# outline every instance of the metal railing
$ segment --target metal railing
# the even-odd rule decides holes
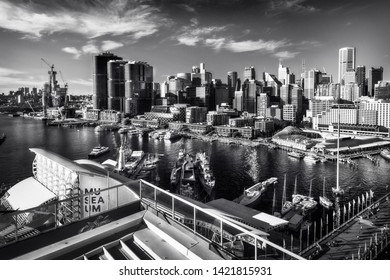
[[[165,214],[169,214],[172,218],[181,222],[195,233],[201,235],[211,242],[218,241],[219,245],[224,248],[230,248],[235,246],[233,242],[242,241],[253,245],[253,257],[255,260],[260,259],[283,259],[287,258],[296,259],[304,259],[304,258],[266,239],[247,230],[233,222],[226,219],[220,215],[212,212],[197,205],[192,203],[185,199],[175,195],[141,179],[139,182],[139,195],[142,201],[155,210],[160,211],[164,209]],[[206,226],[212,231],[205,235],[202,231]]]

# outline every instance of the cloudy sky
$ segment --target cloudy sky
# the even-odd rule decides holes
[[[92,92],[91,71],[92,55],[103,51],[110,51],[128,60],[146,61],[154,67],[154,81],[161,82],[167,76],[180,72],[190,72],[192,66],[205,61],[207,70],[213,72],[213,77],[226,81],[226,71],[237,71],[240,77],[245,66],[255,66],[260,79],[263,70],[276,74],[279,58],[299,77],[304,59],[306,69],[314,68],[323,69],[337,77],[338,48],[349,46],[357,47],[357,65],[383,66],[385,79],[390,81],[390,18],[389,13],[390,1],[384,0],[232,0],[46,0],[0,0],[0,93],[26,86],[31,87],[41,87],[46,80],[48,67],[41,58],[54,65],[57,71],[61,71],[64,81],[69,84],[70,94],[88,94]]]

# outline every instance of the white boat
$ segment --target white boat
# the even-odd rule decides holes
[[[179,131],[173,130],[172,131],[168,131],[164,136],[164,139],[167,140],[173,140],[181,137],[181,135],[177,132]]]
[[[102,155],[108,152],[109,152],[109,147],[107,147],[99,145],[99,146],[94,147],[90,153],[89,153],[88,157],[91,158],[97,157]]]
[[[157,155],[151,155],[149,153],[147,159],[145,159],[143,169],[145,170],[149,170],[153,169],[157,167],[157,163],[159,162],[159,159]]]
[[[381,149],[380,155],[384,158],[388,160],[390,160],[390,150],[388,149],[383,149],[382,151]]]
[[[292,151],[288,153],[289,156],[300,159],[305,157],[306,156],[302,153],[297,152],[293,151]]]
[[[333,203],[329,200],[330,199],[326,197],[326,190],[325,192],[326,180],[324,176],[323,191],[323,195],[321,196],[319,196],[319,203],[324,207],[328,209],[330,209],[333,205]]]
[[[313,155],[308,155],[304,157],[304,160],[307,162],[314,163],[318,163],[319,161],[318,157],[317,157]]]
[[[200,181],[205,191],[210,195],[212,191],[215,186],[215,179],[209,165],[209,161],[207,156],[205,152],[201,153],[197,153],[196,155],[196,159],[198,164],[199,170],[199,175]]]

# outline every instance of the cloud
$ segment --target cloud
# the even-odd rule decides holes
[[[102,44],[101,48],[103,51],[107,51],[117,49],[124,46],[124,44],[120,42],[110,41],[112,40],[105,40],[107,41],[103,41]]]
[[[63,51],[67,53],[72,54],[74,55],[74,59],[77,59],[81,56],[82,52],[83,51],[78,50],[74,47],[66,47],[62,48],[62,52]]]
[[[180,44],[190,46],[196,46],[196,44],[200,41],[199,37],[192,37],[184,35],[180,35],[180,36],[176,38],[179,43]]]
[[[75,47],[66,47],[62,48],[62,51],[75,55],[72,57],[75,59],[79,59],[81,55],[86,54],[96,54],[105,51],[113,50],[124,46],[124,44],[123,43],[110,40],[104,40],[106,41],[102,41],[101,46],[97,46],[95,41],[91,41],[86,44],[86,45],[82,46],[80,50]]]
[[[313,7],[315,6],[306,5],[307,0],[271,0],[269,3],[268,9],[266,9],[266,14],[271,16],[275,16],[285,12],[306,13],[313,13],[319,11],[319,8]]]
[[[279,51],[281,52],[278,52],[272,55],[275,57],[282,59],[289,59],[294,58],[300,53],[298,52],[283,51]]]
[[[194,13],[196,12],[195,8],[194,8],[191,6],[187,4],[180,4],[176,5],[178,6],[186,11],[190,13]]]
[[[260,51],[266,51],[273,52],[274,50],[287,45],[287,41],[285,40],[277,41],[271,40],[267,41],[260,39],[256,41],[251,40],[241,41],[236,42],[238,41],[231,40],[223,47],[233,52],[239,52]]]
[[[205,45],[210,47],[218,51],[222,48],[223,48],[226,40],[225,38],[209,38],[204,41]]]
[[[118,36],[121,35],[127,35],[131,37],[135,40],[148,36],[157,32],[160,26],[166,25],[169,21],[159,14],[159,9],[148,5],[128,5],[124,8],[123,3],[128,1],[114,0],[111,5],[97,5],[91,6],[87,9],[74,10],[63,7],[56,9],[38,9],[32,4],[16,4],[6,0],[0,1],[0,28],[14,31],[23,34],[25,38],[33,38],[38,39],[45,35],[67,32],[80,34],[88,38],[97,38],[106,35]]]
[[[20,87],[25,86],[34,87],[38,87],[42,86],[45,81],[46,83],[46,80],[44,76],[28,76],[26,72],[21,72],[23,71],[16,70],[9,68],[0,67],[0,88],[1,86],[0,92],[6,92],[11,90],[15,90]]]
[[[69,81],[69,84],[75,84],[85,86],[92,86],[92,80],[90,79],[86,80],[86,79],[77,78],[79,79],[74,79]]]
[[[82,52],[85,54],[96,54],[100,52],[99,48],[93,43],[88,43],[88,44],[83,46],[82,48]]]

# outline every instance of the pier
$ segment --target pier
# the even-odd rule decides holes
[[[369,205],[323,237],[302,251],[300,255],[307,259],[334,260],[348,259],[353,260],[376,259],[379,255],[385,251],[390,242],[390,192],[376,201],[369,204]]]

